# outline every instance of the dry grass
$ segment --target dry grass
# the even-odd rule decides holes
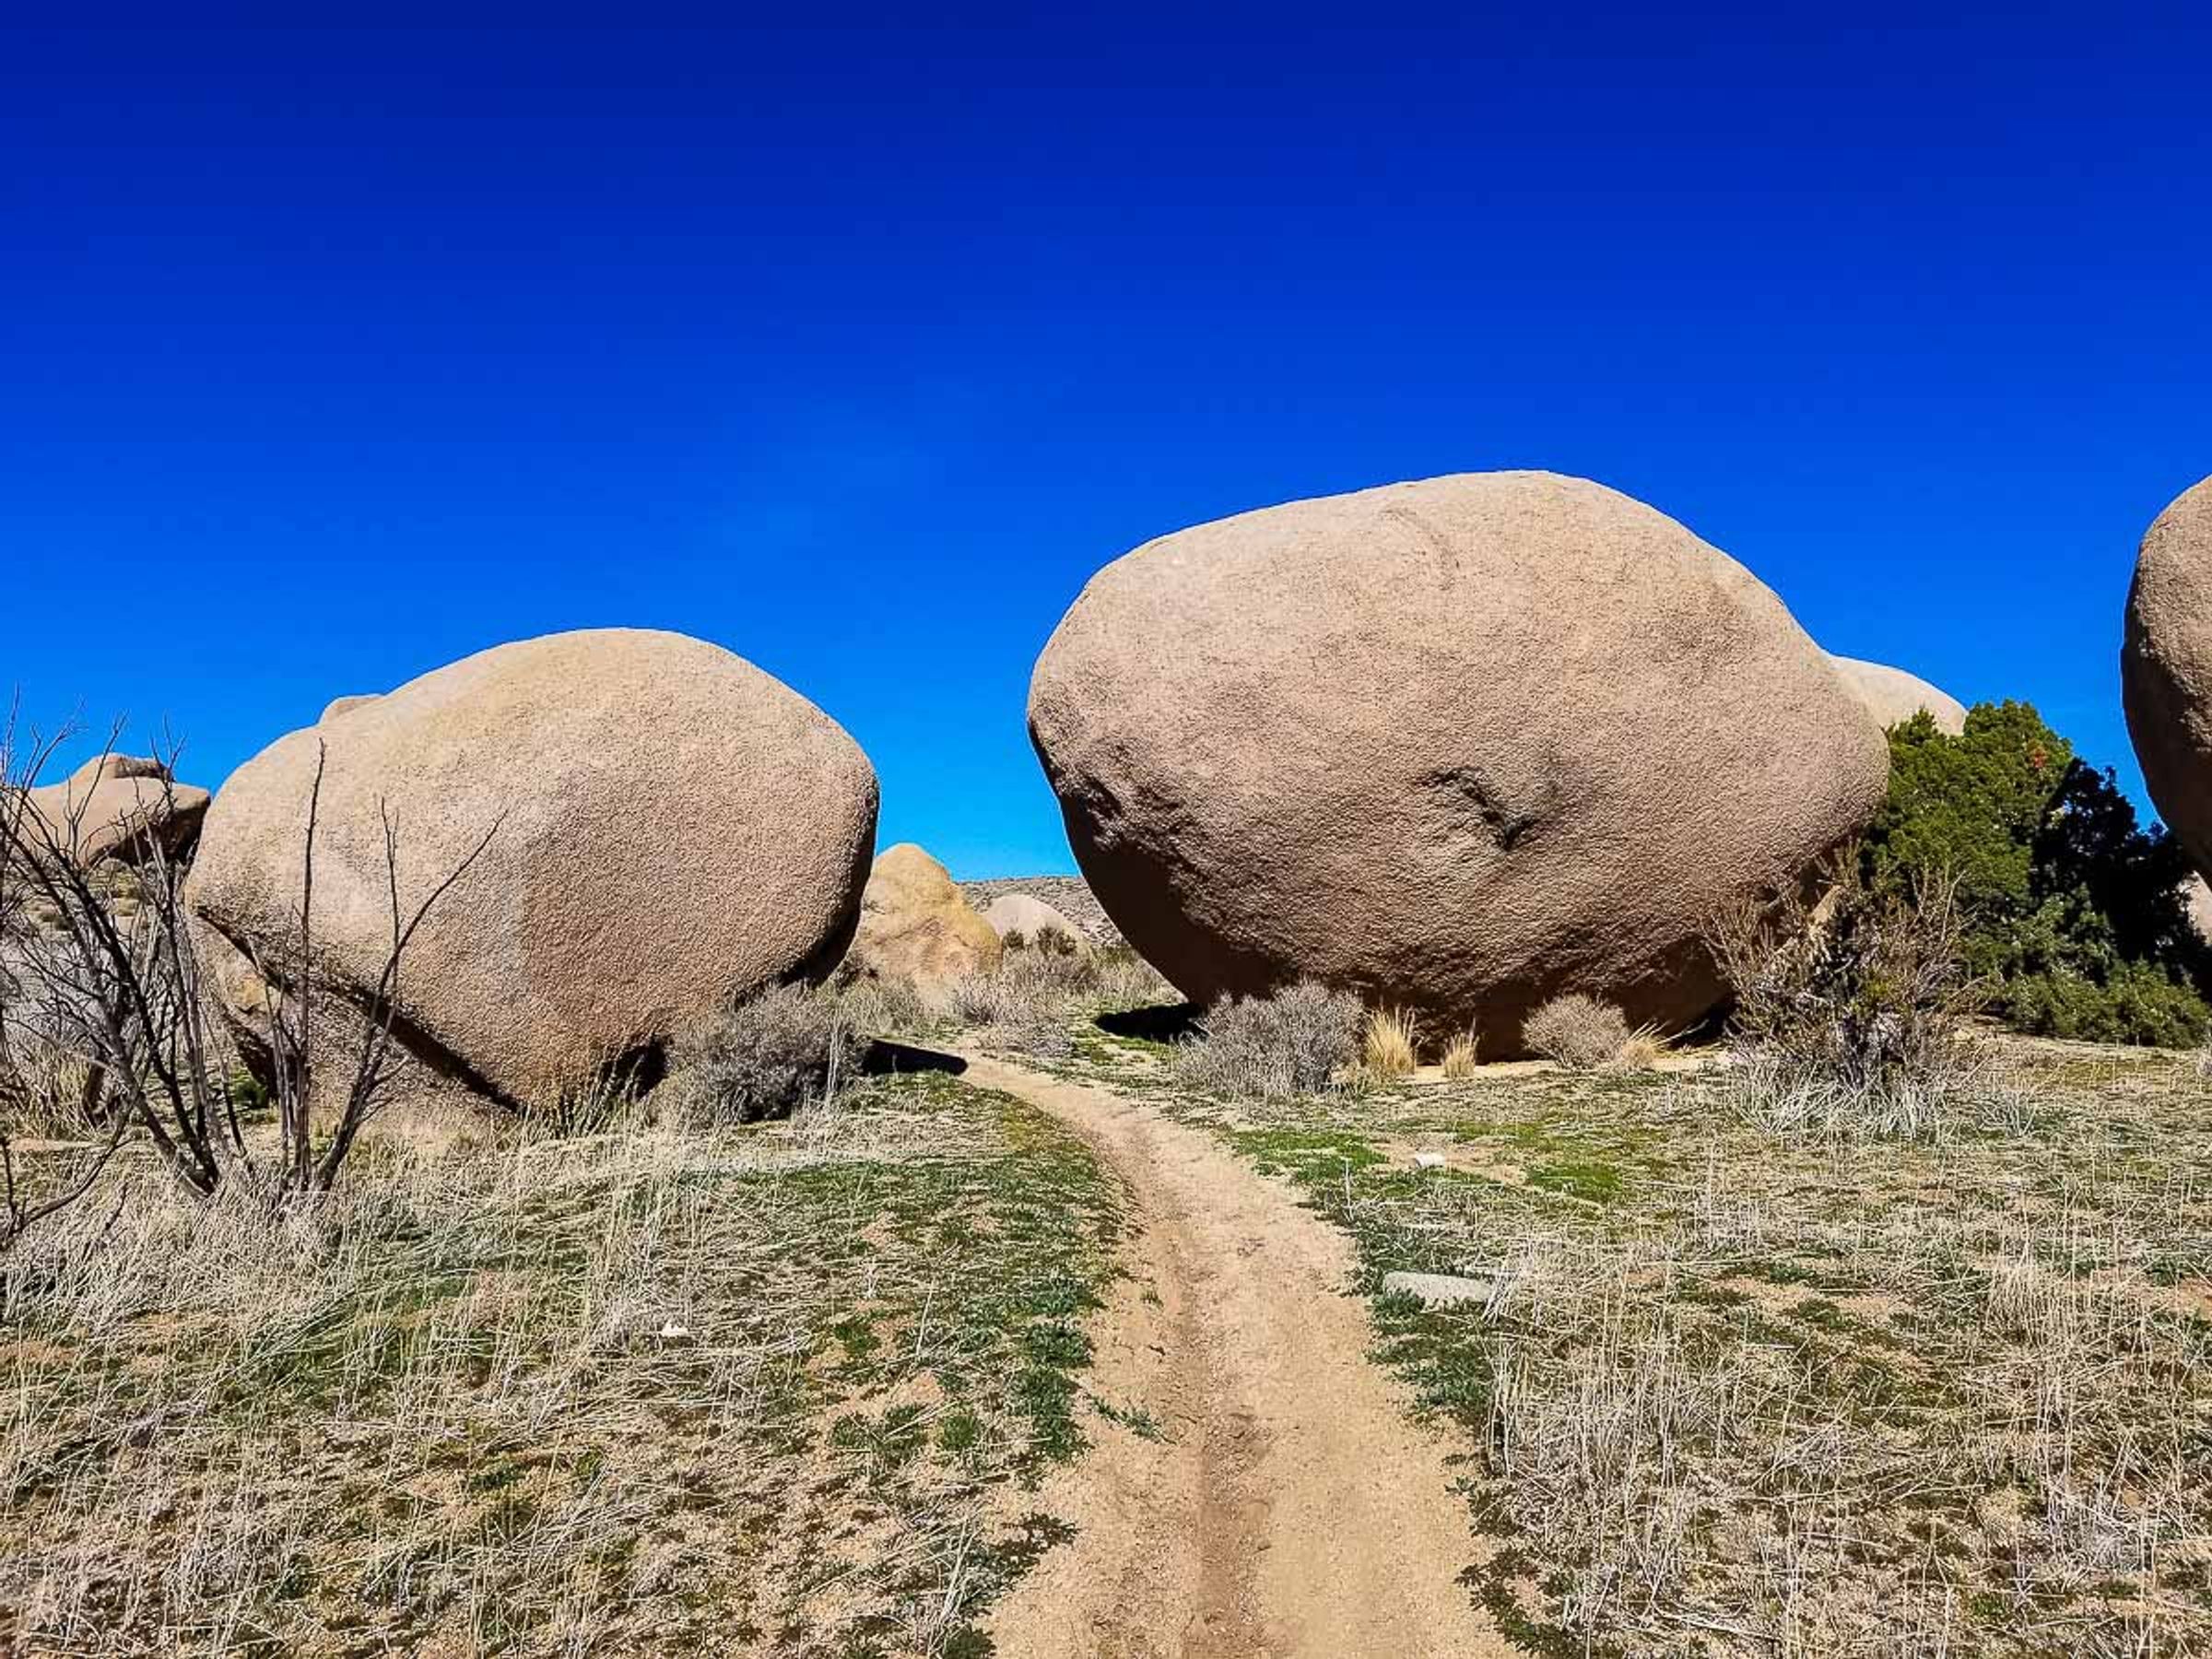
[[[1374,1102],[1319,1097],[1253,1120],[1194,1098],[1169,1102],[1292,1179],[1357,1240],[1371,1287],[1394,1269],[1472,1275],[1493,1287],[1488,1302],[1443,1311],[1389,1298],[1376,1303],[1382,1349],[1465,1440],[1477,1523],[1498,1542],[1479,1578],[1490,1610],[1533,1651],[1678,1653],[2133,1653],[2212,1652],[2212,1102],[2191,1059],[2005,1040],[1992,1045],[2018,1112],[1999,1132],[1960,1124],[1940,1140],[1804,1139],[1732,1113],[1726,1071],[1657,1076],[1614,1070],[1498,1077],[1393,1091],[1388,1134],[1453,1149],[1449,1169],[1415,1173],[1372,1141]]]
[[[1588,1070],[1612,1062],[1630,1047],[1632,1034],[1618,1007],[1577,992],[1553,997],[1529,1015],[1523,1027],[1523,1040],[1531,1051],[1571,1070]]]
[[[1442,1074],[1447,1079],[1459,1080],[1476,1076],[1479,1065],[1477,1038],[1473,1030],[1454,1036],[1440,1058]]]
[[[1966,1024],[1976,994],[1961,965],[1962,922],[1948,878],[1930,880],[1913,898],[1865,888],[1852,858],[1841,858],[1818,912],[1795,893],[1769,907],[1745,907],[1714,925],[1709,941],[1736,998],[1730,1018],[1732,1106],[1766,1128],[1789,1135],[1929,1140],[2017,1116],[2018,1105],[2006,1098],[1985,1047]]]
[[[1081,1147],[1025,1108],[937,1077],[885,1082],[781,1124],[705,1135],[639,1127],[586,1140],[546,1141],[467,1123],[416,1127],[366,1146],[349,1182],[314,1204],[271,1209],[240,1189],[197,1202],[144,1164],[0,1256],[0,1623],[24,1651],[347,1651],[949,1653],[973,1645],[972,1619],[1036,1551],[1006,1494],[1079,1442],[1074,1375],[1088,1355],[1078,1323],[1111,1267],[1112,1191]]]
[[[987,1046],[1048,1059],[1066,1058],[1074,1050],[1076,1027],[1100,1013],[1117,1012],[1174,1000],[1174,993],[1146,962],[1127,949],[1038,948],[1007,949],[994,971],[957,980],[943,994],[946,1012]]]
[[[1411,1076],[1418,1066],[1418,1023],[1417,1016],[1406,1009],[1379,1008],[1368,1012],[1361,1037],[1361,1064],[1369,1077],[1379,1081],[1390,1081]]]
[[[92,1068],[87,1062],[52,1044],[32,1030],[10,1029],[0,1050],[0,1135],[18,1140],[96,1140],[106,1128],[90,1111]]]

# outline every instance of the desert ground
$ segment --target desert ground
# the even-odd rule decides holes
[[[1297,1099],[1242,1099],[1185,1080],[1192,1016],[1125,960],[1040,973],[1014,950],[991,1021],[907,1015],[872,1066],[789,1119],[700,1134],[638,1112],[571,1124],[383,1123],[323,1224],[174,1196],[149,1156],[121,1159],[96,1197],[2,1258],[0,1599],[23,1651],[745,1651],[801,1653],[2188,1652],[2212,1641],[2203,1440],[2212,1402],[2212,1208],[2204,1146],[2212,1094],[2193,1054],[1992,1037],[2002,1076],[1986,1106],[1909,1142],[1795,1135],[1747,1117],[1712,1047],[1577,1070],[1542,1060],[1415,1072]],[[1394,1288],[1405,1273],[1441,1276],[1446,1301]]]

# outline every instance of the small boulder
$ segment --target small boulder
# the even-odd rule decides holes
[[[1049,904],[1027,893],[1013,892],[1001,895],[983,912],[983,918],[1002,941],[1016,934],[1033,944],[1045,935],[1060,935],[1072,948],[1088,948],[1084,935],[1072,921]]]
[[[990,971],[997,966],[1003,950],[998,932],[968,903],[944,866],[917,845],[901,842],[877,856],[866,883],[853,957],[869,971],[889,979],[904,978],[920,986],[940,985],[967,974]]]
[[[380,694],[356,694],[338,697],[328,702],[318,718],[318,724],[328,722],[353,710],[378,701]]]
[[[86,763],[62,783],[29,790],[24,799],[41,821],[33,835],[34,851],[50,840],[88,867],[111,859],[126,865],[144,863],[157,850],[172,857],[188,849],[199,832],[212,798],[207,791],[175,782],[163,763],[145,758],[108,755]]]
[[[1922,711],[1929,714],[1939,731],[1954,736],[1964,733],[1967,712],[1965,706],[1936,687],[1903,670],[1879,664],[1832,654],[1830,660],[1867,711],[1884,730],[1910,720]]]
[[[2130,734],[2150,796],[2161,818],[2201,868],[2212,868],[2212,477],[2185,491],[2160,514],[2144,536],[2129,598],[2121,662],[2124,707]]]

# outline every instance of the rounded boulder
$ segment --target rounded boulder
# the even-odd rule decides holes
[[[870,763],[841,726],[786,686],[721,648],[674,633],[604,629],[500,645],[444,667],[272,745],[234,774],[209,812],[187,894],[194,912],[267,971],[295,961],[308,810],[322,765],[313,873],[314,983],[369,1009],[393,942],[385,825],[395,838],[402,917],[459,871],[406,950],[394,1030],[416,1059],[501,1103],[521,1104],[620,1066],[650,1078],[667,1042],[735,999],[772,982],[825,977],[851,941],[874,834],[878,790]]]
[[[41,823],[29,836],[33,850],[53,849],[88,867],[110,860],[124,864],[142,864],[159,854],[172,857],[189,849],[201,829],[212,797],[206,790],[175,782],[167,765],[156,759],[109,753],[88,761],[63,782],[27,790],[23,800]]]
[[[1129,942],[1194,1001],[1270,991],[1304,976],[1426,1016],[1432,1031],[1477,1026],[1486,1053],[1521,1053],[1523,1019],[1551,995],[1575,990],[1618,1004],[1632,1024],[1692,1025],[1724,994],[1703,935],[1724,907],[1790,884],[1872,818],[1887,786],[1886,745],[1848,686],[1771,592],[1737,563],[1657,511],[1590,481],[1535,472],[1444,477],[1253,512],[1154,540],[1099,571],[1058,627],[1034,669],[1029,725],[1089,887]]]
[[[2153,522],[2141,545],[2127,607],[2121,665],[2124,705],[2128,729],[2150,795],[2162,819],[2201,868],[2212,868],[2212,477],[2183,493]]]
[[[903,978],[922,986],[940,985],[968,974],[989,971],[998,966],[1003,949],[998,934],[970,904],[943,865],[918,845],[900,842],[877,858],[867,879],[853,956],[868,971],[886,978]]]
[[[982,913],[984,919],[1002,941],[1018,935],[1033,945],[1046,935],[1058,935],[1071,948],[1088,948],[1088,941],[1077,926],[1058,910],[1030,893],[1007,892],[994,900]]]
[[[1964,733],[1967,712],[1965,706],[1935,686],[1904,670],[1880,664],[1837,655],[1830,660],[1870,715],[1885,729],[1910,721],[1923,711],[1930,715],[1937,730],[1953,737]]]

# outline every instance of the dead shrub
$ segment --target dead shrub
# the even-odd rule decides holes
[[[1178,1050],[1175,1067],[1184,1084],[1206,1092],[1241,1098],[1282,1098],[1320,1093],[1359,1058],[1364,1013],[1358,998],[1308,981],[1265,997],[1225,998],[1205,1016],[1196,1037]]]
[[[1620,1010],[1613,1005],[1577,992],[1556,996],[1535,1009],[1527,1018],[1523,1029],[1524,1041],[1530,1050],[1571,1070],[1590,1070],[1614,1061],[1630,1044],[1632,1034]]]
[[[1405,1009],[1377,1008],[1368,1013],[1362,1035],[1362,1064],[1369,1076],[1379,1080],[1390,1080],[1411,1076],[1418,1065],[1418,1016]]]
[[[672,1093],[667,1104],[694,1124],[724,1125],[787,1116],[806,1105],[832,1100],[841,1082],[857,1069],[860,1043],[845,1010],[835,996],[803,985],[770,987],[739,1004],[690,1042],[679,1059],[680,1071],[666,1086]]]
[[[1832,885],[1816,911],[1796,892],[1767,906],[1743,906],[1709,930],[1709,945],[1736,1000],[1731,1018],[1731,1092],[1747,1114],[1774,1130],[1927,1139],[1942,1134],[1947,1118],[1963,1105],[1984,1116],[2000,1096],[1987,1057],[1965,1028],[1975,993],[1960,961],[1963,925],[1951,877],[1926,877],[1912,894],[1869,888],[1858,875],[1856,858],[1845,856],[1831,866]]]

